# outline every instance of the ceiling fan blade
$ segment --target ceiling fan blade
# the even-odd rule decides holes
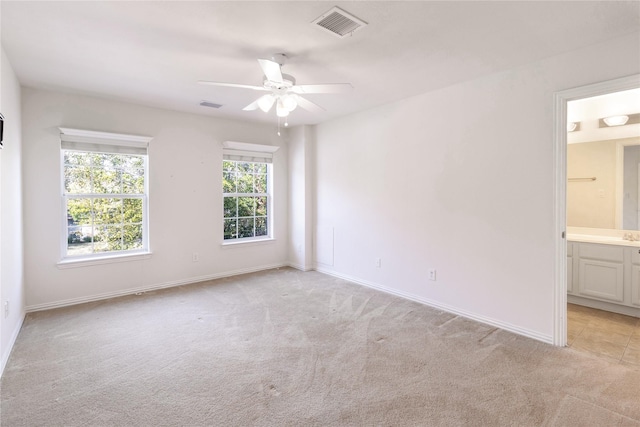
[[[259,103],[258,105],[259,100],[263,97],[259,98],[250,104],[243,108],[244,111],[251,111],[255,110],[259,108]]]
[[[321,93],[344,93],[349,92],[353,90],[353,86],[349,83],[337,83],[335,84],[322,84],[300,85],[296,85],[292,87],[293,92],[300,94]]]
[[[246,85],[242,84],[227,83],[221,82],[204,81],[200,80],[202,81],[198,81],[198,83],[203,84],[217,86],[227,87],[242,88],[256,90],[260,91],[264,91],[268,90],[261,86]]]
[[[317,113],[323,112],[327,110],[310,101],[300,96],[297,96],[296,99],[298,106],[310,112]]]
[[[262,69],[264,74],[269,81],[280,83],[283,83],[283,79],[280,65],[274,61],[262,59],[257,59]]]

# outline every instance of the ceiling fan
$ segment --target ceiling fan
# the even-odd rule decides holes
[[[284,118],[292,111],[299,106],[304,109],[311,112],[321,112],[326,110],[300,95],[305,94],[345,93],[351,91],[354,87],[349,83],[296,85],[296,81],[293,76],[282,73],[281,69],[287,58],[284,53],[273,54],[272,59],[257,59],[264,74],[263,86],[207,81],[199,81],[199,83],[217,86],[233,87],[269,92],[242,109],[246,111],[260,109],[265,112],[269,112],[275,103],[277,116]]]

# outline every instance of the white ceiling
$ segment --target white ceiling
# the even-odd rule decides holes
[[[361,1],[351,2],[302,1],[275,2],[213,1],[54,2],[4,1],[0,3],[1,42],[21,83],[25,86],[92,95],[193,113],[255,121],[275,121],[275,112],[241,111],[260,94],[250,90],[199,85],[198,79],[261,85],[262,77],[256,58],[269,58],[272,53],[283,52],[290,56],[284,72],[294,75],[298,84],[334,83],[351,82],[355,88],[351,94],[305,95],[325,108],[327,113],[311,114],[298,109],[290,115],[290,124],[312,124],[541,59],[635,32],[640,28],[640,1],[573,2],[496,2]],[[350,37],[340,39],[312,25],[311,21],[336,5],[370,24]],[[224,105],[216,110],[198,106],[202,99]]]

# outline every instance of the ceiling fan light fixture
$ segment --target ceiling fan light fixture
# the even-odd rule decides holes
[[[629,119],[629,117],[625,115],[620,115],[616,116],[612,116],[604,118],[603,120],[607,126],[618,126],[625,125]]]
[[[289,114],[289,110],[286,108],[284,106],[281,98],[278,100],[276,104],[276,113],[278,117],[287,117]]]
[[[287,94],[283,96],[282,97],[282,104],[284,108],[291,112],[291,111],[295,110],[298,104],[297,105],[297,100],[295,95],[291,94]]]
[[[275,101],[275,97],[273,95],[269,94],[265,95],[259,99],[258,104],[259,108],[264,112],[268,112],[272,107]]]

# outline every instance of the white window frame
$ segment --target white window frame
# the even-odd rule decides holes
[[[79,265],[90,265],[122,261],[128,261],[143,258],[148,258],[151,254],[149,245],[148,202],[149,169],[148,164],[148,145],[152,138],[144,136],[130,135],[65,128],[59,128],[61,140],[60,159],[62,201],[61,206],[61,231],[60,246],[61,260],[58,264],[58,268],[66,268]],[[67,254],[68,240],[67,201],[71,198],[132,198],[141,199],[143,212],[142,225],[142,248],[132,250],[112,251],[71,256]],[[118,154],[130,154],[143,156],[144,162],[144,195],[132,197],[128,194],[67,194],[65,190],[65,173],[64,155],[65,151],[73,151]]]
[[[226,141],[222,143],[223,149],[223,157],[221,165],[226,161],[231,161],[255,163],[265,163],[267,168],[267,193],[225,193],[221,187],[223,210],[224,208],[224,197],[239,197],[244,194],[251,196],[267,196],[267,236],[262,236],[228,239],[224,240],[224,225],[225,219],[223,214],[222,220],[221,235],[221,241],[223,246],[231,246],[241,244],[265,242],[274,240],[274,195],[273,190],[274,186],[273,159],[273,155],[280,147],[274,146],[239,142],[233,141]]]

